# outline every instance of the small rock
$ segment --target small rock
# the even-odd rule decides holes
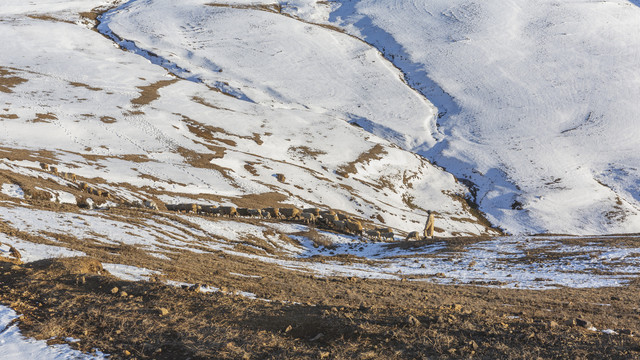
[[[158,311],[160,312],[160,316],[165,316],[169,314],[169,310],[165,308],[159,308]]]
[[[120,294],[121,297],[127,297],[128,295],[125,291],[121,291]]]
[[[559,324],[555,321],[550,321],[549,323],[549,327],[551,328],[555,328],[559,326]]]
[[[469,344],[473,350],[477,350],[479,346],[478,345],[473,339]]]
[[[123,353],[124,356],[130,356],[131,354],[131,352],[127,350],[124,350]]]
[[[586,320],[580,319],[575,319],[575,324],[579,326],[584,328],[588,328],[588,329],[593,327],[592,323]]]
[[[114,294],[118,293],[119,290],[118,287],[115,287],[111,289],[111,293]]]
[[[290,332],[292,330],[292,326],[290,325],[283,331],[286,333]]]
[[[407,324],[409,324],[411,326],[417,327],[421,325],[421,323],[417,318],[412,315],[410,315],[407,319]]]
[[[327,358],[331,355],[330,354],[329,352],[325,352],[321,351],[319,354],[319,358],[322,359]]]

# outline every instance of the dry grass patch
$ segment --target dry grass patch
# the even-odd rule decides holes
[[[349,174],[353,174],[357,173],[356,164],[365,164],[375,160],[379,160],[383,158],[383,156],[387,154],[387,152],[381,144],[377,144],[367,151],[359,155],[357,159],[353,161],[339,167],[336,171],[338,175],[343,177],[348,178]]]
[[[13,93],[12,89],[20,84],[28,81],[27,79],[21,78],[17,76],[12,76],[16,74],[12,69],[4,67],[0,67],[0,92],[9,93]]]
[[[151,84],[144,86],[140,86],[137,88],[141,90],[140,96],[130,101],[132,104],[138,106],[147,105],[156,100],[160,97],[158,90],[162,88],[170,85],[178,81],[178,79],[173,79],[169,80],[161,80]]]

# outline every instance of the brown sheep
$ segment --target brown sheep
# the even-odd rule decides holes
[[[279,208],[269,207],[271,208],[267,208],[263,209],[264,211],[268,212],[271,218],[281,218],[280,211],[279,213]]]
[[[218,215],[219,213],[219,211],[217,207],[212,205],[201,205],[200,207],[200,211],[205,214],[207,214],[213,216]]]
[[[220,215],[230,217],[235,217],[238,215],[237,211],[235,207],[226,206],[222,206],[218,208],[220,213]]]
[[[420,240],[420,236],[418,231],[412,231],[406,236],[405,241],[414,240]]]
[[[159,210],[159,209],[156,203],[152,201],[148,200],[144,200],[143,202],[143,206],[147,208],[147,209],[156,210],[156,211]]]
[[[345,222],[346,228],[348,232],[357,235],[362,235],[363,231],[363,228],[360,222],[356,220],[346,220]]]
[[[198,205],[196,204],[190,203],[192,204],[179,204],[178,207],[178,211],[184,212],[186,213],[193,212],[197,212],[198,210]]]
[[[48,171],[49,169],[49,165],[45,163],[41,162],[40,161],[40,166],[43,170]]]
[[[309,225],[311,224],[315,224],[316,222],[316,217],[313,213],[307,212],[303,212],[301,215],[304,223]]]
[[[258,218],[262,217],[261,211],[257,209],[248,209],[248,213],[250,217],[255,218],[253,217]]]
[[[179,205],[175,204],[165,204],[166,207],[168,211],[179,211]]]
[[[337,213],[338,219],[342,221],[350,220],[351,219],[349,215],[344,214],[340,213]]]
[[[56,167],[50,167],[51,173],[53,173],[55,175],[59,175],[58,168]]]
[[[262,217],[262,218],[266,219],[270,219],[271,217],[270,213],[267,210],[263,209],[258,211],[260,212],[260,213]]]
[[[382,233],[386,233],[393,232],[393,230],[389,227],[376,227],[375,230],[380,232],[382,235]]]
[[[384,232],[380,234],[383,239],[384,237],[385,241],[390,239],[392,242],[394,239],[394,233],[392,232]]]
[[[373,240],[380,241],[381,239],[381,235],[379,231],[375,230],[366,230],[365,233],[367,237]]]
[[[290,219],[298,219],[300,216],[300,210],[296,208],[280,208],[280,214],[284,216],[285,218]]]
[[[88,184],[84,182],[80,183],[79,187],[81,191],[86,191],[88,188]]]
[[[250,215],[249,210],[248,208],[237,208],[236,211],[238,216],[247,217],[251,216]]]
[[[346,228],[346,224],[345,221],[338,220],[334,220],[332,224],[333,224],[334,229],[339,230],[337,231],[345,232]]]
[[[304,213],[310,213],[317,217],[320,215],[320,209],[316,208],[308,208],[301,211]]]

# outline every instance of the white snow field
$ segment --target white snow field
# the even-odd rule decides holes
[[[300,1],[289,10],[292,14],[337,25],[378,48],[407,75],[408,82],[437,106],[441,116],[438,120],[439,144],[413,148],[460,178],[469,179],[477,185],[477,202],[492,222],[512,233],[560,232],[577,234],[631,232],[639,231],[640,140],[638,123],[640,87],[640,10],[637,1],[618,0],[610,1],[470,1],[466,0],[440,1],[345,0],[337,1],[328,17],[324,6],[314,13],[312,2]]]

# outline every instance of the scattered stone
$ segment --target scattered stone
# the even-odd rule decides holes
[[[125,291],[121,291],[120,294],[121,297],[127,297],[128,295]]]
[[[477,350],[479,346],[478,345],[474,340],[473,340],[469,342],[470,347],[474,350]]]
[[[111,293],[114,294],[118,293],[119,291],[118,287],[115,287],[111,289]]]
[[[554,322],[553,320],[549,322],[549,327],[551,328],[555,328],[559,326],[559,325],[555,320]]]
[[[575,323],[576,325],[581,327],[586,328],[588,329],[593,327],[592,323],[586,320],[580,319],[575,319]]]
[[[161,308],[159,308],[158,311],[160,312],[160,316],[165,316],[169,314],[169,310],[163,307]]]
[[[130,356],[131,354],[131,352],[127,350],[124,350],[123,353],[124,356]]]
[[[292,330],[292,326],[290,325],[283,331],[286,333],[290,332]]]
[[[319,356],[320,359],[328,358],[330,356],[330,352],[326,352],[320,351]]]
[[[407,324],[414,327],[417,327],[421,325],[421,323],[417,318],[412,315],[410,315],[407,319]]]

